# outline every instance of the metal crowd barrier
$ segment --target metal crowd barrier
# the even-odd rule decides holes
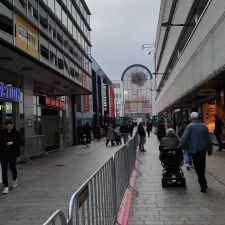
[[[45,153],[46,143],[46,137],[43,135],[36,135],[34,136],[28,136],[25,141],[24,153],[23,157],[28,158],[40,155]]]
[[[136,151],[138,143],[138,136],[136,133],[133,139],[132,139],[125,145],[114,154],[114,157],[111,158],[92,175],[72,196],[70,200],[69,207],[68,219],[66,221],[65,216],[61,210],[57,210],[43,225],[56,225],[56,219],[58,219],[59,225],[112,225],[116,223],[117,217],[118,212],[125,192],[129,184],[130,177],[135,167],[136,157]]]

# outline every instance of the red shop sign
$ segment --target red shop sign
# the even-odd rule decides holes
[[[48,106],[56,108],[64,109],[65,105],[65,102],[64,101],[53,98],[51,98],[47,96],[45,96],[45,104]]]

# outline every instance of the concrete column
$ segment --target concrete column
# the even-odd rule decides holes
[[[33,81],[30,79],[26,77],[23,82],[24,92],[24,122],[25,138],[28,136],[33,136],[34,134],[34,120],[33,103]],[[30,119],[32,120],[32,127],[28,127],[27,124],[27,120]]]

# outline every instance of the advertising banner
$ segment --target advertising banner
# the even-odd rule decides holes
[[[208,128],[210,132],[213,132],[215,128],[215,121],[214,116],[216,113],[216,108],[215,104],[210,104],[207,103],[203,104],[203,113],[204,123]]]
[[[114,98],[114,92],[113,85],[110,85],[110,115],[108,116],[113,117],[115,117],[115,113]]]
[[[39,35],[36,29],[34,28],[28,23],[20,16],[17,13],[16,16],[16,44],[17,46],[31,55],[37,58],[39,57],[39,50],[38,46],[39,40]]]
[[[150,100],[141,99],[139,100],[125,100],[124,105],[124,112],[125,114],[132,113],[151,113],[152,107],[151,109],[151,104]]]
[[[89,112],[90,110],[90,108],[89,105],[90,107],[89,102],[89,95],[84,95],[83,98],[83,112]]]

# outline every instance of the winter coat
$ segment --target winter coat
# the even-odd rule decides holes
[[[20,146],[24,145],[23,144],[20,133],[14,129],[9,133],[6,129],[5,130],[4,129],[0,135],[1,142],[0,153],[0,158],[7,159],[12,159],[20,156]],[[7,146],[8,141],[9,142],[13,142],[13,144],[9,146]]]
[[[179,138],[174,134],[169,134],[167,135],[163,138],[162,139],[160,142],[159,149],[160,151],[165,147],[169,148],[174,149],[178,148],[180,143]]]
[[[152,129],[152,123],[151,122],[147,122],[146,127],[147,132],[150,132]]]
[[[157,126],[157,137],[160,142],[161,140],[166,134],[165,125],[163,123],[159,123]]]
[[[143,126],[139,126],[138,129],[138,135],[142,137],[146,137],[146,133],[144,127]]]
[[[188,148],[191,153],[209,152],[210,154],[212,151],[212,145],[208,130],[208,129],[204,124],[197,120],[194,120],[186,127],[183,135],[181,141],[181,146],[184,146],[188,144],[189,148]]]
[[[112,127],[108,127],[106,139],[109,140],[113,140],[114,138],[114,131]]]

